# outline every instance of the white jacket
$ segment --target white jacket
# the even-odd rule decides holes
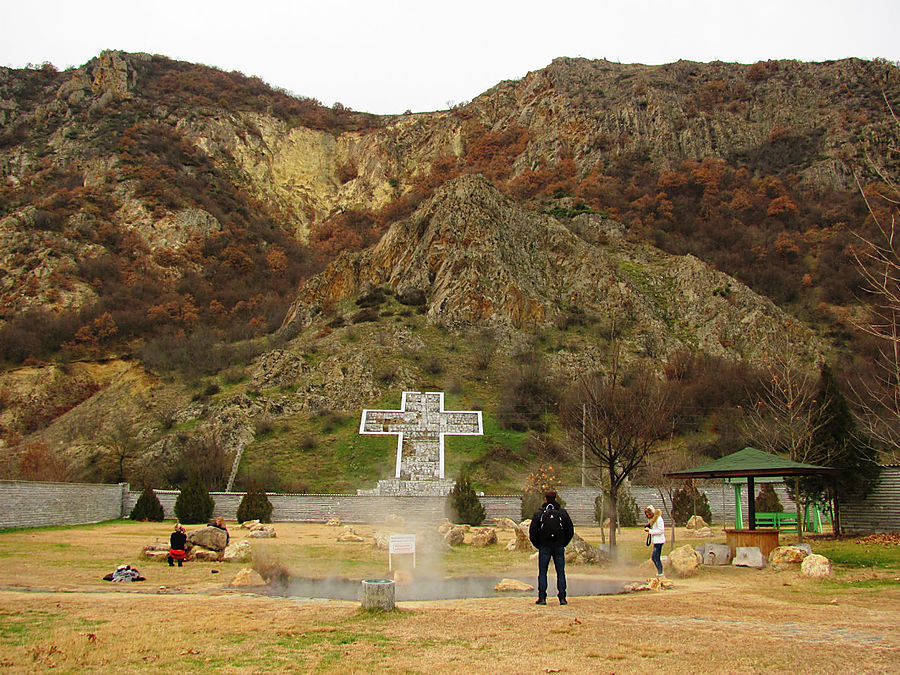
[[[651,544],[661,544],[666,542],[665,531],[665,525],[663,519],[661,512],[650,526],[649,533],[651,537]]]

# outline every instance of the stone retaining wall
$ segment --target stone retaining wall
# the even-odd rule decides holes
[[[131,506],[126,512],[123,505],[129,501],[128,484],[102,484],[58,483],[2,480],[0,484],[0,528],[30,527],[92,523],[121,518],[129,513]]]
[[[127,517],[140,495],[125,484],[52,483],[0,480],[0,528],[12,528],[91,523]],[[272,520],[286,522],[324,522],[333,517],[349,523],[378,522],[393,513],[412,521],[419,520],[433,522],[445,517],[446,497],[337,494],[312,495],[269,494],[269,498],[274,508]],[[884,468],[879,484],[865,502],[843,505],[844,525],[848,530],[857,532],[894,531],[900,528],[900,467],[890,466]],[[568,487],[559,491],[575,524],[582,527],[594,525],[594,499],[598,493],[598,488]],[[727,486],[723,492],[720,486],[703,489],[709,501],[713,516],[713,527],[734,526],[733,487]],[[486,523],[490,524],[493,518],[506,517],[518,522],[521,518],[520,495],[487,495],[480,498],[486,510]],[[234,521],[243,493],[212,493],[216,503],[215,514]],[[660,499],[656,489],[645,486],[631,486],[631,492],[640,510],[649,503],[659,505]],[[158,490],[157,494],[168,518],[174,518],[174,505],[178,491]],[[776,484],[775,489],[786,510],[791,511],[794,507],[783,484]],[[743,498],[746,505],[746,485]]]

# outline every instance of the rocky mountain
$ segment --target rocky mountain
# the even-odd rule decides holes
[[[810,362],[823,347],[813,333],[735,280],[710,268],[692,256],[669,256],[647,245],[628,243],[622,225],[595,214],[582,214],[567,222],[517,206],[479,174],[451,180],[407,219],[393,225],[376,245],[359,253],[344,254],[305,284],[286,317],[282,331],[295,334],[316,320],[330,320],[340,307],[384,286],[403,301],[419,304],[428,320],[454,328],[489,327],[505,332],[535,332],[592,317],[619,324],[616,330],[627,336],[636,353],[660,359],[685,349],[761,364],[785,347],[784,335],[791,335]],[[599,356],[593,349],[568,364],[570,375],[589,369]]]
[[[110,478],[110,446],[119,448],[116,480],[158,462],[154,479],[171,484],[186,456],[214,446],[220,469],[248,447],[271,459],[285,449],[269,447],[281,432],[301,446],[318,437],[320,454],[360,456],[349,427],[321,422],[405,387],[463,389],[499,419],[512,373],[537,360],[550,380],[601,367],[613,342],[624,346],[629,360],[650,360],[660,372],[686,352],[754,368],[788,348],[810,364],[823,356],[851,361],[865,353],[850,327],[858,314],[853,244],[872,224],[857,188],[900,166],[896,133],[886,104],[900,100],[898,67],[882,61],[719,63],[646,66],[564,58],[447,111],[379,117],[288,95],[254,78],[150,55],[106,52],[78,69],[0,69],[0,361],[0,423],[5,446],[18,452],[29,444],[71,449],[82,476]],[[116,429],[90,430],[119,411],[133,421],[131,432],[148,461],[139,464]],[[291,468],[312,480],[321,473],[308,462]],[[17,454],[5,458],[6,473],[15,473]],[[356,470],[378,474],[375,460]]]

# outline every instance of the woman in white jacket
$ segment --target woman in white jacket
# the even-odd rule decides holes
[[[648,524],[644,529],[648,534],[649,541],[653,546],[652,556],[651,557],[657,569],[657,577],[663,576],[663,569],[661,561],[661,553],[662,547],[666,540],[665,535],[665,525],[662,516],[661,510],[656,509],[651,505],[644,510],[645,515],[648,519]]]

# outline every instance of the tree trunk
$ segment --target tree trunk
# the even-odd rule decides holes
[[[618,488],[611,484],[610,489],[609,541],[610,559],[613,560],[616,558],[616,544],[617,514]]]
[[[833,533],[836,537],[842,535],[839,501],[836,495],[832,502],[832,525]]]
[[[797,528],[797,537],[798,543],[803,543],[803,537],[802,498],[800,487],[800,479],[795,477],[794,488],[795,506],[796,510]]]

